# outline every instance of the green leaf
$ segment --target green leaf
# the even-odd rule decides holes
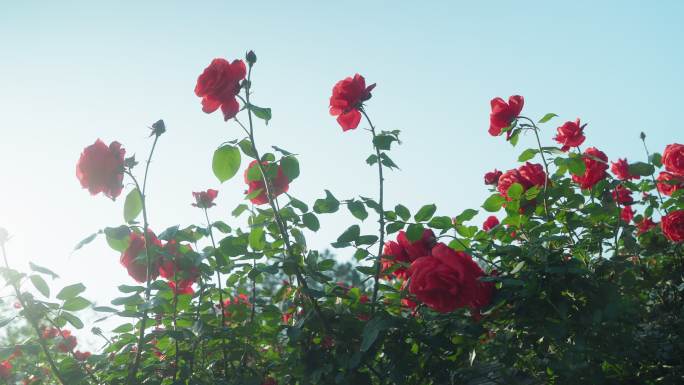
[[[325,190],[326,194],[326,197],[322,199],[317,199],[314,204],[314,212],[318,214],[327,213],[332,213],[336,212],[339,208],[339,202],[332,194],[329,190]]]
[[[57,298],[61,300],[66,300],[75,297],[86,289],[82,283],[79,283],[71,285],[65,287],[57,294]]]
[[[424,228],[422,224],[412,224],[407,227],[406,233],[407,237],[410,242],[414,242],[418,240],[422,237],[424,230]]]
[[[57,274],[50,270],[44,267],[42,267],[31,262],[29,262],[29,266],[31,270],[40,273],[49,275],[54,279],[59,277]]]
[[[395,206],[395,211],[396,213],[402,220],[407,221],[410,219],[411,215],[409,209],[404,206],[400,204],[399,204]]]
[[[119,252],[123,252],[127,248],[129,244],[130,230],[128,226],[121,226],[114,228],[108,227],[104,229],[104,233],[108,244],[112,249]]]
[[[580,176],[584,174],[586,169],[586,166],[584,162],[581,157],[572,157],[574,158],[569,158],[566,163],[566,165],[568,169],[572,174]]]
[[[368,213],[363,203],[355,200],[354,200],[347,202],[347,207],[354,217],[355,217],[361,220],[365,220],[368,216]]]
[[[140,286],[122,285],[118,285],[118,290],[123,293],[140,293],[144,291],[146,287]]]
[[[341,243],[352,242],[356,241],[359,238],[360,234],[360,227],[357,225],[353,225],[348,228],[338,237],[337,242]]]
[[[414,215],[414,219],[418,222],[426,221],[430,219],[434,214],[436,211],[436,205],[432,204],[427,204],[429,205],[425,205]]]
[[[220,147],[214,152],[212,162],[212,169],[214,174],[218,179],[222,183],[230,179],[235,176],[239,169],[241,164],[241,155],[239,149],[230,145],[227,145]]]
[[[650,155],[650,161],[654,166],[659,168],[662,167],[662,155],[659,153],[656,152]]]
[[[244,199],[246,200],[250,200],[255,198],[260,195],[263,191],[264,189],[262,188],[260,188],[246,195]]]
[[[531,148],[523,151],[518,158],[519,163],[520,162],[525,162],[533,158],[538,153],[538,149],[531,149]]]
[[[515,130],[513,134],[511,136],[509,140],[509,143],[513,146],[515,147],[517,144],[519,140],[519,136],[520,130]]]
[[[264,108],[253,105],[247,105],[247,108],[253,112],[255,116],[261,119],[265,120],[266,124],[271,120],[272,116],[271,108]]]
[[[93,233],[79,242],[78,243],[74,248],[74,251],[81,249],[82,247],[91,242],[97,237],[98,233]]]
[[[265,240],[265,233],[263,227],[256,227],[251,230],[249,237],[249,244],[252,250],[259,251],[264,249],[266,243]]]
[[[335,265],[335,260],[333,259],[328,259],[322,261],[317,264],[318,269],[322,271],[331,270],[332,270]]]
[[[500,210],[503,205],[506,201],[504,197],[497,193],[496,193],[487,198],[487,199],[482,206],[486,211],[492,212],[496,212]]]
[[[63,312],[60,314],[60,318],[61,317],[68,322],[73,326],[78,329],[79,329],[83,328],[84,324],[83,323],[79,318],[72,314],[67,312]]]
[[[537,122],[540,123],[545,123],[552,119],[553,118],[559,116],[554,113],[547,113]]]
[[[376,340],[380,332],[387,327],[387,322],[383,318],[377,317],[367,322],[363,329],[362,336],[362,342],[360,347],[360,351],[364,352],[368,350],[373,344]]]
[[[83,297],[77,296],[78,297],[71,298],[65,301],[63,305],[62,304],[62,309],[69,311],[77,311],[82,310],[86,308],[90,305],[90,302]]]
[[[238,217],[241,214],[246,210],[248,209],[248,206],[245,204],[239,204],[231,213],[234,217]]]
[[[514,183],[508,188],[507,193],[508,197],[509,197],[515,200],[519,200],[524,190],[524,188],[521,184],[517,183]]]
[[[520,261],[522,262],[518,262],[514,268],[510,273],[511,274],[515,274],[521,270],[524,266],[525,265],[525,261]]]
[[[311,213],[307,213],[302,215],[302,220],[305,226],[310,230],[315,232],[319,230],[320,228],[320,223],[318,219],[315,214]]]
[[[390,150],[391,146],[391,143],[396,140],[394,136],[379,134],[381,135],[376,135],[373,139],[373,144],[377,149],[382,150]]]
[[[456,217],[456,222],[462,224],[472,219],[478,214],[478,210],[471,209],[467,209],[457,216]]]
[[[281,159],[281,163],[282,169],[284,174],[288,179],[291,183],[295,179],[300,175],[300,168],[299,163],[296,157],[292,156],[288,156]]]
[[[655,167],[650,164],[642,162],[636,162],[629,165],[629,173],[633,175],[644,176],[649,176],[655,172]]]
[[[451,228],[452,224],[452,221],[450,217],[446,216],[436,216],[438,217],[433,217],[428,224],[429,227],[437,229],[446,229]]]
[[[405,224],[401,222],[395,222],[387,224],[386,229],[386,233],[388,234],[392,234],[404,228]]]
[[[246,139],[244,139],[238,143],[238,145],[244,154],[254,159],[258,158],[257,157],[256,153],[254,151],[251,140]]]
[[[293,197],[290,197],[290,204],[294,207],[301,211],[302,213],[306,213],[309,209],[307,204]]]
[[[380,160],[382,164],[383,165],[391,169],[399,169],[399,168],[389,156],[385,153],[381,153],[380,156]]]
[[[377,163],[378,159],[377,155],[373,154],[374,155],[370,155],[366,160],[366,163],[370,165],[375,165],[373,164]]]
[[[134,221],[140,213],[142,211],[143,205],[141,194],[137,188],[135,188],[131,191],[130,191],[126,197],[124,205],[124,218],[127,223],[130,223]]]
[[[50,294],[50,291],[48,286],[44,279],[40,276],[36,275],[32,275],[29,277],[34,287],[44,296],[48,298],[49,298]]]

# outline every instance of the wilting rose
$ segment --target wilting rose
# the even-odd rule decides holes
[[[497,184],[499,179],[503,173],[496,169],[495,170],[488,172],[484,175],[484,181],[486,185],[495,185]]]
[[[603,152],[593,147],[591,147],[584,151],[583,157],[583,161],[585,165],[585,171],[583,175],[572,175],[572,180],[580,185],[581,189],[588,189],[592,187],[601,180],[603,180],[607,175],[606,171],[608,168],[608,158]]]
[[[495,136],[501,135],[503,129],[507,127],[519,116],[524,104],[524,97],[517,95],[509,96],[508,104],[502,98],[498,97],[495,98],[490,101],[491,108],[490,119],[490,127],[488,131],[490,135]],[[507,133],[507,138],[510,136]]]
[[[621,180],[640,179],[640,176],[636,175],[632,175],[629,170],[629,164],[626,159],[622,158],[617,160],[616,162],[611,162],[611,170],[617,179]]]
[[[373,84],[367,87],[363,76],[355,73],[354,77],[348,77],[336,83],[333,89],[330,99],[330,114],[337,117],[337,121],[344,131],[357,128],[361,119],[361,114],[360,110],[364,102],[371,98],[371,92],[377,84]]]
[[[200,208],[209,208],[215,205],[214,201],[218,194],[218,191],[213,189],[209,189],[205,191],[196,192],[192,192],[192,194],[195,199],[195,203],[192,203],[192,206]]]
[[[109,198],[114,199],[120,195],[123,188],[123,180],[125,151],[119,142],[114,141],[108,146],[98,138],[95,143],[85,148],[82,153],[76,166],[76,175],[83,188],[88,189],[91,194],[95,195],[102,192]]]
[[[269,202],[265,186],[260,171],[258,174],[260,179],[254,180],[250,180],[248,176],[252,167],[258,167],[256,159],[250,163],[245,171],[244,176],[245,183],[248,185],[247,195],[254,193],[259,190],[261,190],[258,195],[250,199],[251,202],[258,205],[265,204]],[[276,176],[269,180],[270,186],[272,188],[271,193],[274,198],[288,191],[289,187],[289,181],[282,168],[282,166],[278,165]],[[261,162],[265,170],[267,170],[270,163],[268,162]]]
[[[561,126],[557,128],[557,134],[554,138],[558,143],[562,145],[561,151],[567,152],[571,147],[576,147],[580,145],[585,141],[585,137],[583,133],[583,130],[586,125],[580,125],[580,119],[578,118],[575,122],[569,121],[566,122]]]
[[[665,236],[669,239],[674,242],[680,242],[684,241],[684,210],[678,210],[670,212],[661,219],[661,228]]]
[[[485,231],[489,231],[495,227],[499,225],[499,221],[496,216],[489,216],[484,222],[481,228]]]
[[[657,187],[658,191],[665,195],[670,196],[676,191],[684,188],[684,176],[680,176],[667,172],[661,172],[657,179]]]
[[[447,313],[462,307],[478,308],[486,305],[488,298],[487,293],[478,292],[485,289],[478,278],[484,276],[484,272],[472,259],[469,255],[463,252],[458,252],[439,242],[433,249],[431,256],[420,258],[413,262],[410,269],[411,273],[411,280],[409,286],[409,292],[419,300],[438,312]]]
[[[198,78],[195,90],[195,94],[202,99],[202,110],[206,113],[211,113],[215,111],[220,107],[226,121],[236,116],[240,108],[236,98],[240,90],[240,81],[246,77],[246,68],[245,63],[241,60],[235,60],[231,63],[221,57],[213,60]]]
[[[663,153],[662,158],[662,163],[667,171],[675,174],[680,176],[684,176],[684,145],[675,143],[667,145]]]

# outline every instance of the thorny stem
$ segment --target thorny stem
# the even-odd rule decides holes
[[[248,87],[245,91],[245,100],[247,107],[249,126],[249,130],[245,129],[249,136],[252,149],[257,160],[256,164],[259,167],[264,185],[265,192],[272,210],[276,224],[283,239],[287,255],[290,260],[294,260],[294,255],[286,226],[275,204],[275,198],[269,182],[256,145],[254,136],[252,112],[250,108],[250,91]],[[311,302],[314,310],[321,322],[326,332],[330,332],[331,330],[322,312],[316,299],[310,295],[309,287],[301,271],[298,262],[294,264],[295,273],[298,283],[303,290],[305,295]],[[252,67],[249,65],[247,80],[247,84],[251,86],[251,75]]]
[[[384,185],[383,168],[380,150],[373,139],[373,145],[376,151],[378,168],[379,186],[379,235],[379,248],[376,263],[376,269],[374,277],[374,282],[372,299],[371,304],[371,313],[374,314],[375,312],[379,286],[379,282],[382,266],[381,262],[383,253],[385,230],[384,205]],[[362,107],[360,111],[367,121],[371,128],[371,132],[374,140],[376,137],[376,130],[370,119]]]
[[[223,297],[222,280],[220,272],[218,268],[217,268],[216,272],[218,284],[219,295],[219,299],[221,314],[221,330],[224,329],[226,324],[225,319],[225,313]],[[216,245],[213,233],[212,223],[209,218],[207,208],[204,208],[205,217],[206,219],[212,246],[216,251]],[[227,353],[226,349],[225,338],[222,332],[222,340],[221,340],[223,359],[224,360],[223,364],[224,374],[227,374]]]
[[[150,240],[148,232],[149,228],[149,224],[147,212],[146,197],[146,185],[150,163],[160,135],[156,135],[147,160],[145,170],[142,191],[136,179],[132,174],[130,170],[126,172],[133,180],[140,195],[142,205],[143,221],[144,229],[143,234],[145,241],[145,248],[147,264],[147,268],[145,296],[145,303],[149,302],[151,291],[152,256],[150,252]],[[140,364],[142,352],[142,346],[144,341],[146,324],[147,324],[148,314],[147,308],[145,308],[141,319],[136,353],[135,358],[128,375],[127,384],[133,385],[136,380],[137,374]]]
[[[20,303],[26,314],[26,318],[29,322],[37,335],[37,340],[41,347],[52,370],[52,371],[62,385],[69,385],[65,380],[63,376],[58,369],[53,359],[45,342],[42,338],[39,326],[35,319],[31,316],[29,308],[21,295],[20,288],[16,282],[10,282],[15,292],[17,299]],[[0,247],[2,251],[4,261],[6,269],[10,269],[7,257],[4,243],[0,242]]]

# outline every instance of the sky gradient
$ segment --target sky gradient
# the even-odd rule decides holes
[[[81,189],[75,175],[75,164],[83,148],[98,139],[120,141],[128,153],[144,159],[151,143],[147,127],[162,117],[169,131],[161,138],[148,183],[150,221],[156,232],[174,224],[202,223],[202,212],[191,206],[191,192],[215,187],[221,191],[211,217],[237,225],[228,213],[241,202],[245,187],[240,176],[220,185],[211,172],[211,153],[221,142],[242,136],[235,123],[224,123],[219,114],[205,115],[193,90],[197,77],[214,57],[240,58],[251,48],[259,56],[253,75],[254,104],[274,109],[271,124],[257,127],[257,143],[263,152],[274,144],[299,154],[302,174],[290,187],[291,194],[311,204],[327,187],[339,198],[377,195],[376,169],[364,164],[372,149],[368,132],[360,129],[343,133],[327,109],[333,83],[357,72],[378,85],[366,107],[378,129],[400,129],[403,143],[390,154],[402,170],[386,174],[386,201],[390,207],[401,202],[413,210],[427,203],[437,203],[439,215],[455,215],[467,208],[478,207],[488,194],[481,177],[487,170],[512,168],[521,150],[534,146],[533,137],[523,136],[517,148],[487,134],[490,98],[518,94],[525,96],[524,115],[537,119],[551,111],[561,116],[543,126],[542,141],[550,146],[558,124],[578,117],[587,123],[585,145],[601,148],[612,159],[644,160],[639,133],[645,130],[651,151],[661,151],[667,143],[684,142],[681,122],[684,57],[684,2],[582,1],[561,4],[544,1],[524,2],[391,1],[303,2],[161,1],[132,2],[28,1],[0,5],[0,222],[14,237],[8,247],[12,266],[26,270],[28,259],[56,270],[63,278],[60,285],[81,281],[89,288],[85,296],[101,303],[116,295],[116,285],[133,283],[119,264],[119,256],[100,239],[72,255],[75,243],[100,228],[122,224],[123,198],[114,202]],[[353,219],[345,213],[321,217],[322,231],[309,237],[311,247],[325,248]],[[370,232],[376,225],[370,217],[364,225]],[[346,259],[350,250],[339,250],[339,258]]]

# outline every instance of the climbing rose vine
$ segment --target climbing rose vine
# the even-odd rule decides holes
[[[485,111],[482,116],[482,135],[501,136],[513,147],[530,144],[519,153],[518,164],[502,164],[484,173],[482,190],[487,192],[480,208],[441,213],[433,202],[413,208],[386,199],[385,183],[402,183],[392,154],[401,143],[399,130],[385,130],[371,121],[373,96],[383,98],[383,89],[359,75],[330,79],[329,113],[337,121],[320,122],[341,135],[366,135],[369,154],[357,163],[372,167],[378,179],[359,182],[359,186],[375,185],[376,192],[342,198],[320,185],[320,197],[309,203],[297,198],[307,178],[296,154],[306,151],[262,143],[262,132],[280,124],[270,108],[260,106],[254,91],[268,89],[256,76],[257,55],[250,50],[243,59],[215,59],[199,74],[194,91],[205,114],[220,110],[226,124],[225,139],[213,149],[211,167],[216,179],[185,193],[196,214],[195,222],[163,227],[146,209],[155,196],[146,191],[148,175],[163,171],[153,161],[155,150],[175,134],[160,120],[151,125],[150,152],[136,159],[116,140],[107,145],[100,139],[85,148],[77,162],[76,178],[91,195],[103,195],[123,207],[123,218],[102,218],[110,224],[77,243],[76,251],[99,238],[113,250],[108,258],[118,258],[130,278],[117,287],[121,294],[106,304],[92,304],[82,283],[51,289],[57,275],[47,268],[30,263],[28,272],[15,270],[10,233],[0,228],[0,243],[5,264],[0,273],[12,293],[2,299],[1,326],[16,326],[22,336],[0,339],[0,384],[118,385],[235,384],[261,385],[364,384],[673,384],[684,382],[684,301],[684,144],[670,143],[662,153],[649,151],[645,134],[641,134],[645,155],[610,159],[592,137],[593,127],[576,119],[557,124],[553,112],[534,119],[526,114],[522,95],[491,99],[488,131]],[[306,240],[321,229],[321,215],[348,222],[345,230],[330,242],[330,250],[314,250]],[[238,188],[245,196],[240,202],[219,202],[219,191]],[[76,335],[88,330],[100,344],[89,349]],[[460,167],[441,162],[447,178]],[[215,115],[202,115],[198,106],[197,127]],[[223,183],[240,176],[237,184]]]

